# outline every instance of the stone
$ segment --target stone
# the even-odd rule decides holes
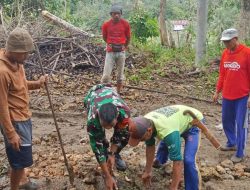
[[[224,129],[223,128],[222,123],[219,124],[215,126],[216,130],[220,131]]]
[[[39,155],[38,154],[34,154],[33,157],[34,162],[37,162],[39,158]]]
[[[223,179],[228,180],[234,180],[234,176],[233,176],[229,174],[224,174],[220,177]]]
[[[234,169],[235,171],[240,172],[244,172],[244,170],[246,167],[246,166],[240,163],[236,163],[238,164],[235,164]]]
[[[49,138],[48,135],[45,135],[41,137],[41,141],[44,142],[49,142]]]
[[[216,170],[214,167],[208,167],[204,168],[201,168],[200,170],[202,177],[202,178],[205,182],[210,180],[210,179],[214,178],[218,179],[222,177],[221,176]]]
[[[216,171],[220,174],[225,174],[226,172],[226,171],[222,166],[218,165],[216,167]]]
[[[124,156],[128,158],[132,158],[134,157],[132,156],[134,153],[132,149],[127,149],[123,151],[122,152],[122,156]],[[132,160],[133,160],[134,159],[132,159]]]
[[[131,116],[134,117],[139,116],[139,113],[137,109],[133,108],[129,111],[131,112]]]
[[[32,172],[30,172],[29,175],[30,178],[34,178],[35,176],[36,175]]]
[[[83,179],[83,181],[84,183],[89,184],[94,184],[95,183],[95,179],[93,177],[89,176]]]
[[[139,166],[144,168],[146,165],[146,160],[142,160],[139,162]]]
[[[47,143],[44,141],[42,141],[41,144],[42,146],[46,146]]]
[[[36,137],[34,137],[32,141],[33,141],[33,144],[41,144],[41,139]]]
[[[232,161],[228,159],[225,160],[221,162],[221,166],[225,168],[230,168],[231,170],[234,166],[234,165]]]
[[[243,172],[237,171],[234,173],[234,177],[237,178],[239,178],[243,176],[244,176],[244,170]]]
[[[36,176],[38,176],[40,171],[38,168],[33,168],[32,171]]]
[[[201,168],[202,167],[206,167],[207,165],[207,163],[203,161],[200,163]]]
[[[40,167],[43,168],[47,167],[47,165],[48,165],[46,161],[42,161],[44,162],[41,162]]]
[[[204,186],[205,190],[218,190],[217,185],[212,182],[209,181],[206,183],[205,184]]]
[[[233,175],[233,172],[231,170],[227,170],[226,173],[230,175]]]
[[[129,179],[126,175],[125,178],[126,183],[127,182],[131,182],[133,180]]]
[[[70,175],[69,174],[67,170],[65,170],[63,175],[66,176]]]
[[[39,177],[44,176],[44,172],[42,171],[39,172]]]
[[[250,178],[250,173],[246,172],[244,172],[244,176],[245,176],[249,178]]]
[[[84,144],[88,143],[88,139],[89,138],[85,137],[81,139],[80,138],[80,143]]]

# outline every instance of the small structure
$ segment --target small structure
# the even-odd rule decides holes
[[[189,21],[187,20],[175,20],[171,21],[171,23],[173,27],[173,31],[176,31],[177,32],[177,36],[178,46],[179,48],[180,46],[179,31],[181,31],[185,29],[189,24]]]

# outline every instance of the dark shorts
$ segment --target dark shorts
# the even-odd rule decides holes
[[[30,166],[33,164],[32,153],[32,124],[30,119],[26,121],[12,122],[12,123],[16,131],[20,137],[21,139],[20,151],[18,151],[14,150],[10,144],[8,143],[7,139],[2,130],[1,131],[4,136],[5,142],[5,146],[6,152],[9,162],[10,165],[12,169],[22,169]]]

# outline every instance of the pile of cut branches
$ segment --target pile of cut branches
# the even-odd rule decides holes
[[[41,39],[37,39],[36,42],[39,48],[42,60],[43,65],[46,69],[47,73],[51,73],[54,71],[61,71],[72,74],[76,75],[81,73],[89,69],[99,72],[102,70],[100,66],[104,61],[105,54],[104,47],[100,45],[96,45],[90,42],[86,39],[81,40],[81,43],[79,43],[79,36],[75,36],[73,37],[45,37]],[[28,78],[32,78],[36,74],[40,73],[40,70],[37,68],[38,64],[38,54],[34,52],[27,62],[26,66],[26,73]]]

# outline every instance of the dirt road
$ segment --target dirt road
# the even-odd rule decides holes
[[[75,189],[83,190],[100,189],[105,189],[99,187],[101,178],[94,155],[90,149],[89,142],[86,130],[86,119],[84,116],[81,102],[85,93],[89,86],[84,85],[68,86],[75,82],[73,81],[63,85],[54,84],[52,95],[57,114],[57,118],[62,135],[66,153],[70,163],[73,166],[76,177]],[[30,177],[38,181],[42,189],[50,190],[57,190],[70,189],[67,175],[58,141],[56,132],[49,108],[47,98],[45,93],[43,90],[31,93],[31,106],[33,111],[33,115],[32,119],[33,123],[34,163],[33,167],[27,171]],[[214,149],[207,139],[202,134],[201,144],[197,158],[197,162],[201,172],[203,189],[214,190],[220,190],[249,189],[250,183],[250,173],[246,172],[246,168],[250,168],[250,153],[249,142],[247,146],[247,155],[245,160],[242,164],[234,165],[227,159],[231,157],[232,152],[221,152]],[[179,97],[169,97],[163,94],[152,93],[134,90],[124,89],[123,97],[132,110],[133,115],[142,115],[148,112],[164,105],[177,104],[183,104],[195,107],[203,112],[206,118],[206,123],[208,127],[221,142],[225,144],[225,137],[221,128],[216,128],[221,122],[221,110],[220,106],[200,101],[196,101]],[[122,151],[121,155],[128,165],[128,170],[125,172],[115,172],[119,188],[123,190],[144,189],[140,177],[145,164],[145,146],[142,142],[138,147],[132,148],[128,146]],[[170,180],[171,166],[170,162],[165,168],[154,169],[153,176],[153,189],[160,190],[168,189],[168,185]],[[0,189],[6,190],[9,188],[7,175],[8,165],[5,156],[4,150],[0,151]],[[3,146],[3,139],[0,135],[0,150]],[[109,137],[113,131],[108,131]],[[184,94],[181,90],[177,93]]]

